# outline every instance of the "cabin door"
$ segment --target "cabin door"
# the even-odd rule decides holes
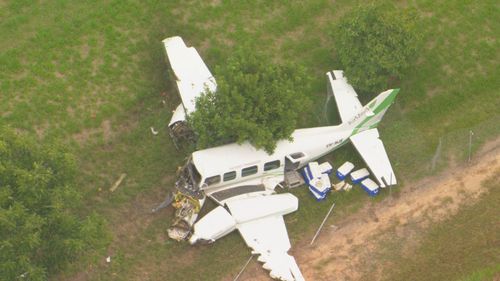
[[[290,156],[286,156],[285,159],[285,172],[292,171],[298,169],[298,168],[300,164],[300,160],[294,159],[291,157]]]

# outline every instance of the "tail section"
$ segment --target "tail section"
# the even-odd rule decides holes
[[[352,120],[352,124],[353,128],[351,133],[350,140],[353,145],[359,153],[371,171],[378,184],[382,187],[390,186],[397,184],[397,180],[381,139],[379,137],[379,133],[376,127],[382,119],[387,110],[393,102],[400,89],[394,89],[383,92],[367,104]]]
[[[381,93],[366,105],[353,117],[347,121],[347,124],[354,127],[351,135],[354,135],[359,132],[377,127],[377,126],[382,119],[388,108],[391,106],[400,90],[398,89],[391,89]]]
[[[362,106],[352,86],[348,83],[347,78],[343,76],[343,71],[333,71],[327,73],[328,82],[328,90],[335,98],[342,121],[342,125],[345,130],[350,132],[350,141],[357,150],[371,171],[373,176],[381,187],[398,184],[383,144],[379,137],[379,133],[376,127],[382,119],[387,110],[394,101],[400,89],[393,89],[385,91],[381,93],[366,105]]]
[[[344,125],[354,128],[352,134],[353,135],[364,130],[376,127],[382,118],[388,108],[393,102],[399,91],[399,89],[388,90],[380,94],[366,105],[362,106],[355,91],[352,86],[348,83],[348,79],[343,75],[343,71],[338,70],[334,70],[327,73],[328,87],[328,93],[334,96],[336,101],[340,117]]]

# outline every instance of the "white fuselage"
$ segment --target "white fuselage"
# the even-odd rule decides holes
[[[283,181],[286,165],[292,165],[291,169],[297,169],[329,153],[347,142],[354,127],[346,124],[341,125],[300,129],[295,130],[292,135],[293,141],[283,140],[279,141],[274,152],[270,155],[261,150],[256,150],[250,143],[236,144],[229,144],[194,152],[191,159],[202,177],[198,186],[208,195],[221,191],[245,185],[266,185],[266,180],[271,179],[271,184],[265,187],[267,192],[272,192],[276,184]],[[247,175],[245,171],[250,169],[255,173]],[[210,179],[216,179],[210,183]]]
[[[341,125],[298,129],[291,134],[292,140],[279,140],[275,150],[271,155],[264,151],[256,149],[248,142],[241,144],[234,143],[206,149],[193,152],[190,158],[199,175],[200,181],[195,185],[207,195],[224,190],[244,186],[264,185],[267,191],[272,192],[277,184],[283,181],[285,172],[289,170],[295,170],[331,152],[344,144],[354,136],[377,126],[394,97],[397,91],[393,94],[393,90],[389,90],[380,94],[366,105],[360,108],[350,118],[346,118]],[[242,194],[246,191],[257,192],[248,188],[239,190]],[[386,154],[382,146],[382,153],[375,156],[379,158]],[[226,198],[230,195],[226,193],[220,196]],[[373,138],[373,143],[377,144],[377,138]],[[387,98],[389,102],[384,103]]]

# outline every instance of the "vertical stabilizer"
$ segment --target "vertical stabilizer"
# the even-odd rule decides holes
[[[348,125],[355,126],[351,134],[354,135],[365,130],[376,128],[379,123],[382,119],[387,110],[394,101],[400,89],[391,89],[381,93],[366,105],[355,116],[346,122]]]

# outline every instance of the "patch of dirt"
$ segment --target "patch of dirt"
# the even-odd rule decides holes
[[[88,56],[90,51],[90,47],[88,43],[86,41],[80,48],[80,56],[82,60],[85,60]],[[84,41],[85,41],[89,40],[85,38]]]
[[[55,71],[54,74],[55,77],[59,79],[61,79],[65,77],[65,76],[64,74],[57,71]]]
[[[211,0],[210,2],[209,0],[209,5],[213,7],[219,6],[220,5],[222,1],[220,0]]]
[[[92,61],[92,67],[91,76],[96,76],[100,67],[104,64],[104,62],[101,58],[97,58]]]
[[[444,91],[439,87],[434,87],[432,88],[427,90],[426,93],[428,97],[433,97],[437,95],[438,94],[442,93]]]
[[[360,280],[368,267],[371,280],[378,280],[383,277],[384,265],[376,264],[375,256],[379,255],[383,250],[378,246],[388,240],[386,233],[396,233],[395,237],[391,236],[391,240],[404,241],[397,246],[410,251],[418,246],[419,236],[420,231],[455,214],[462,206],[476,202],[479,196],[488,190],[480,183],[500,171],[500,139],[487,143],[470,164],[452,167],[440,175],[427,178],[406,187],[397,198],[386,198],[381,202],[368,205],[340,221],[327,223],[313,246],[309,246],[309,237],[293,245],[290,253],[294,255],[301,270],[306,280]],[[260,263],[252,262],[245,271],[239,280],[270,280],[268,272],[262,269]]]
[[[104,141],[107,142],[110,140],[113,135],[113,133],[111,127],[111,121],[109,120],[104,120],[98,128],[94,128],[84,129],[80,132],[72,136],[75,141],[81,145],[82,145],[91,140],[94,139],[95,135],[101,133],[102,133]]]
[[[39,139],[43,139],[45,135],[45,133],[49,127],[50,127],[48,122],[44,122],[44,123],[40,125],[36,125],[35,124],[34,129],[38,138]]]
[[[90,263],[80,271],[75,273],[71,276],[55,276],[53,280],[94,280],[96,273],[103,272],[113,264],[117,254],[118,253],[122,254],[124,259],[132,258],[137,253],[138,249],[144,247],[143,243],[149,243],[167,240],[166,230],[162,232],[158,232],[154,240],[147,240],[143,237],[146,230],[152,225],[160,221],[171,220],[173,213],[172,208],[167,208],[155,214],[151,213],[152,208],[157,206],[166,195],[165,184],[173,182],[172,175],[167,175],[161,181],[159,185],[146,192],[141,193],[122,207],[110,206],[109,210],[105,211],[113,237],[112,241],[107,250],[107,254],[97,263]],[[142,277],[133,280],[151,280],[147,278],[148,273],[155,271],[150,267],[156,267],[156,264],[145,264],[140,266],[140,270],[134,275]],[[190,255],[185,262],[192,261],[195,249],[188,251],[186,255]],[[107,256],[111,256],[111,264],[108,264],[105,260]],[[124,179],[123,185],[127,185]],[[121,186],[118,188],[126,188],[125,186]],[[111,192],[108,196],[114,196]]]
[[[449,65],[447,64],[442,67],[443,72],[448,76],[453,76],[454,74],[454,69]]]
[[[101,127],[103,134],[104,140],[107,142],[110,138],[112,134],[111,125],[111,124],[110,120],[104,120],[101,125]]]
[[[75,109],[71,106],[67,106],[66,108],[66,112],[67,112],[70,118],[74,118],[75,116]]]

